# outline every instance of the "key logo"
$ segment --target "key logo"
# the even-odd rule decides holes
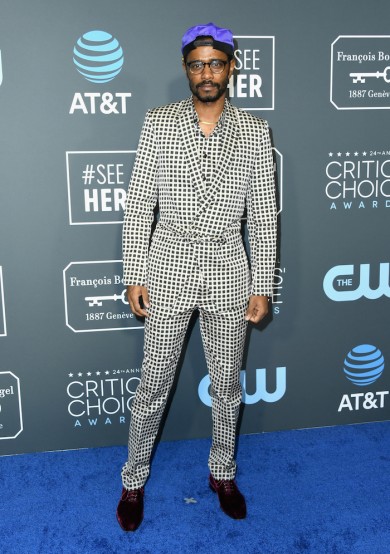
[[[390,36],[369,35],[365,36],[341,35],[331,44],[331,87],[330,100],[337,110],[366,109],[390,109]]]
[[[72,262],[64,269],[63,274],[66,325],[74,332],[111,331],[129,329],[142,329],[144,326],[142,321],[137,319],[130,311],[126,295],[126,288],[123,284],[122,279],[123,266],[121,260],[111,261],[88,261]]]

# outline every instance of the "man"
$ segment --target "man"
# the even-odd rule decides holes
[[[222,510],[235,520],[246,517],[245,500],[234,480],[236,469],[234,452],[237,417],[241,400],[240,372],[247,322],[258,323],[268,312],[268,298],[272,291],[275,256],[276,218],[272,155],[268,128],[266,122],[232,106],[226,98],[227,85],[235,67],[232,31],[210,24],[191,27],[184,35],[182,41],[183,66],[193,96],[186,100],[151,110],[146,114],[129,189],[123,232],[124,276],[130,307],[134,314],[145,318],[144,357],[140,382],[133,402],[129,438],[129,458],[122,470],[123,492],[117,511],[118,522],[125,531],[134,531],[142,523],[144,488],[149,472],[150,456],[174,375],[189,320],[194,310],[199,309],[200,327],[211,384],[213,431],[209,462],[211,489],[217,493]],[[240,232],[241,220],[246,205],[251,254],[251,275]],[[158,201],[160,217],[149,247],[153,211]]]

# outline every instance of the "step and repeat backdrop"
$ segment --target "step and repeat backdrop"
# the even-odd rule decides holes
[[[143,342],[143,322],[130,313],[122,281],[121,234],[124,204],[145,110],[190,96],[181,64],[181,35],[191,25],[210,22],[231,28],[235,36],[237,70],[228,87],[232,103],[268,120],[272,131],[279,212],[279,246],[272,311],[265,324],[249,329],[241,376],[244,396],[239,432],[248,433],[356,423],[390,419],[389,273],[390,155],[389,115],[390,103],[390,9],[388,0],[296,0],[261,0],[227,1],[222,5],[202,0],[183,6],[182,0],[153,1],[149,0],[15,1],[0,5],[0,175],[0,454],[126,444],[132,400],[140,378]],[[190,326],[162,436],[162,440],[208,437],[211,433],[209,382],[196,314]]]

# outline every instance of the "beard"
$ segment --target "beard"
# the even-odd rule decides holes
[[[227,76],[226,79],[220,83],[216,83],[210,80],[205,80],[195,85],[189,80],[190,89],[194,96],[200,101],[204,103],[212,102],[216,101],[224,95],[227,89],[229,83],[229,79]],[[215,91],[211,92],[201,93],[200,87],[207,84],[215,87]]]

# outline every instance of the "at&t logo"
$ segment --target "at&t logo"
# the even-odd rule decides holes
[[[274,391],[270,392],[267,390],[266,375],[266,368],[260,368],[256,369],[256,389],[252,395],[246,392],[246,371],[240,371],[240,380],[243,391],[242,402],[248,405],[257,403],[262,400],[269,403],[274,403],[281,399],[284,395],[286,391],[286,367],[276,367],[276,386]],[[211,407],[211,397],[209,392],[210,382],[209,375],[206,375],[201,381],[198,388],[198,394],[200,399],[206,406]]]
[[[390,297],[389,273],[390,263],[379,263],[379,279],[377,288],[371,288],[370,283],[370,275],[371,269],[370,264],[361,264],[357,272],[354,265],[341,265],[331,268],[326,274],[324,278],[323,285],[324,291],[327,297],[334,301],[353,301],[364,297],[370,300],[374,300],[383,296]]]
[[[369,386],[376,382],[381,376],[385,366],[383,354],[376,346],[368,344],[363,344],[355,347],[349,352],[344,360],[343,369],[345,377],[351,382],[359,387]],[[339,405],[338,413],[345,409],[353,411],[376,409],[385,407],[385,399],[389,392],[388,390],[362,393],[344,394]]]
[[[107,32],[99,30],[95,30],[86,33],[78,39],[73,50],[73,61],[78,72],[87,80],[95,84],[104,84],[113,80],[122,70],[124,59],[123,51],[117,39]],[[95,114],[99,112],[106,115],[113,114],[125,114],[127,110],[127,99],[131,97],[131,92],[75,92],[69,114],[80,111],[84,114]]]
[[[116,77],[120,72],[122,68],[124,59],[123,51],[117,40],[108,33],[99,30],[86,33],[78,39],[73,51],[74,55],[73,60],[79,73],[85,77],[88,81],[95,83],[105,83],[110,81]]]

